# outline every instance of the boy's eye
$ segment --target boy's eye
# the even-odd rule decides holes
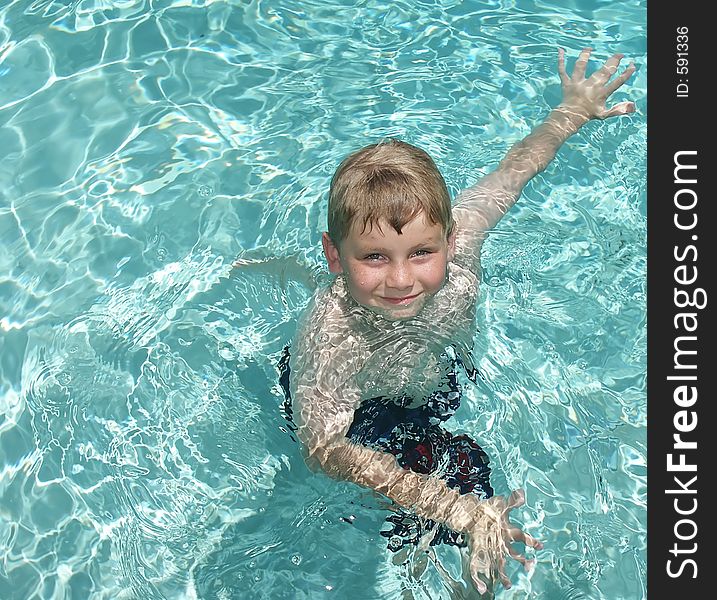
[[[382,259],[381,258],[381,255],[377,253],[372,253],[365,256],[365,260],[373,261]]]
[[[414,255],[419,256],[424,256],[428,255],[432,253],[431,250],[425,249],[418,249],[414,254]]]

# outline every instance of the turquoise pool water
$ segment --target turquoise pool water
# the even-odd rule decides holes
[[[599,59],[621,50],[640,67],[620,97],[636,100],[638,114],[588,126],[564,146],[555,162],[527,188],[520,202],[486,242],[475,356],[481,373],[450,426],[478,439],[492,458],[496,493],[525,487],[528,503],[514,516],[546,544],[530,575],[511,565],[514,587],[499,597],[559,600],[644,598],[646,561],[645,228],[646,69],[645,2],[554,1],[530,2],[374,2],[155,0],[1,0],[0,10],[0,599],[83,599],[437,599],[461,597],[447,583],[460,567],[454,548],[437,550],[447,576],[423,556],[393,556],[378,532],[387,513],[380,499],[355,486],[308,472],[282,418],[274,364],[312,290],[325,279],[319,244],[329,178],[343,155],[366,143],[397,135],[433,154],[454,195],[489,169],[559,101],[556,47],[565,47],[572,63],[581,47],[591,45]],[[249,265],[232,270],[232,261],[242,254]]]

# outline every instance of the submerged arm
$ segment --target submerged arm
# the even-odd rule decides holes
[[[571,76],[565,70],[564,53],[562,48],[559,52],[558,66],[562,87],[562,102],[526,137],[511,148],[495,170],[459,195],[454,212],[460,234],[465,237],[463,243],[474,247],[480,245],[487,230],[491,229],[506,213],[514,205],[528,181],[546,168],[564,142],[591,119],[601,119],[634,112],[636,106],[631,102],[622,102],[608,109],[605,104],[610,95],[626,81],[636,69],[632,63],[621,75],[610,82],[623,56],[616,53],[598,70],[586,79],[585,73],[591,49],[586,49],[581,52]]]
[[[449,488],[443,480],[411,471],[401,467],[393,455],[353,443],[345,435],[351,420],[344,418],[350,415],[344,414],[342,419],[347,425],[334,430],[334,434],[321,443],[320,438],[326,435],[327,428],[318,414],[309,415],[305,411],[302,420],[308,417],[308,421],[300,423],[297,434],[305,446],[309,465],[318,467],[331,477],[340,480],[346,480],[371,489],[389,498],[403,507],[421,516],[440,522],[457,531],[468,533],[471,517],[457,490]],[[333,413],[340,418],[340,413]]]
[[[511,584],[505,573],[505,557],[509,555],[527,567],[530,563],[509,545],[516,541],[538,548],[542,547],[539,542],[508,521],[508,511],[524,502],[522,493],[516,491],[509,497],[495,496],[485,501],[472,494],[462,495],[437,477],[417,473],[401,467],[393,455],[356,444],[346,437],[359,397],[350,386],[340,386],[331,393],[325,392],[322,384],[327,380],[311,376],[299,382],[293,394],[298,409],[296,413],[297,435],[303,444],[309,466],[319,468],[332,478],[349,481],[376,491],[418,515],[444,524],[455,531],[466,534],[469,541],[471,558],[470,567],[475,588],[482,592],[492,587],[494,581],[499,580],[508,588]],[[344,364],[342,369],[329,370],[330,379],[340,378],[347,370]],[[322,352],[326,357],[332,353]]]
[[[507,588],[512,585],[505,571],[505,556],[510,556],[529,569],[532,563],[510,546],[514,541],[539,549],[543,544],[508,521],[508,512],[524,503],[524,493],[515,490],[509,497],[494,496],[487,500],[481,500],[473,494],[462,495],[439,478],[414,472],[400,466],[393,455],[352,443],[345,435],[353,411],[330,409],[332,427],[327,428],[321,410],[307,410],[304,404],[297,433],[304,444],[311,465],[318,466],[327,474],[336,479],[349,481],[374,490],[418,515],[444,524],[453,530],[465,534],[469,544],[471,581],[481,594],[493,589],[494,582],[499,581]],[[319,400],[318,405],[324,404],[327,399],[313,398]],[[337,421],[345,424],[336,428]],[[334,431],[327,437],[327,431]]]

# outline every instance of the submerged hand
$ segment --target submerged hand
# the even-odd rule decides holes
[[[609,81],[616,72],[619,64],[624,55],[620,54],[615,54],[607,60],[603,66],[586,79],[585,74],[588,61],[592,49],[588,48],[582,50],[574,67],[572,76],[568,76],[565,67],[564,49],[559,49],[558,63],[559,73],[562,85],[563,100],[558,108],[587,121],[594,118],[603,119],[610,117],[635,112],[635,104],[631,102],[622,102],[615,105],[610,108],[606,108],[606,102],[610,95],[623,85],[635,71],[635,67],[632,62],[614,81]]]
[[[511,510],[524,504],[525,498],[522,489],[511,493],[509,497],[495,496],[487,500],[481,500],[470,494],[460,497],[465,502],[464,509],[472,513],[471,524],[466,528],[469,540],[470,566],[470,575],[474,586],[480,594],[491,593],[495,582],[500,581],[505,588],[511,588],[511,583],[505,571],[506,562],[505,557],[508,555],[519,562],[528,570],[533,564],[510,545],[514,542],[522,542],[528,547],[539,549],[543,547],[542,543],[520,529],[509,521],[508,514]]]

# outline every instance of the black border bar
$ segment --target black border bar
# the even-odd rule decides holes
[[[714,243],[717,231],[709,217],[715,199],[712,178],[717,178],[717,165],[712,163],[717,93],[713,92],[715,50],[707,50],[707,43],[717,38],[717,32],[707,14],[710,5],[702,2],[662,3],[648,2],[648,366],[647,373],[648,421],[648,598],[713,597],[714,522],[717,518],[712,499],[713,470],[717,462],[712,404],[717,401],[714,391],[714,361],[712,307],[717,301],[713,284],[717,260]]]

